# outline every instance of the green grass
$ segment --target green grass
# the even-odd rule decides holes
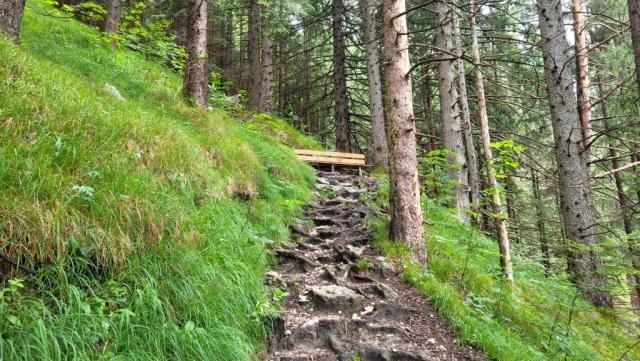
[[[452,211],[425,201],[423,207],[426,222],[426,238],[429,254],[428,271],[410,262],[404,245],[388,241],[388,220],[380,219],[370,221],[374,227],[377,247],[388,256],[398,259],[403,268],[402,277],[417,288],[432,300],[437,311],[463,340],[484,350],[492,359],[517,361],[528,360],[618,360],[626,350],[636,343],[639,337],[634,325],[626,324],[623,320],[626,315],[613,310],[599,311],[581,298],[564,274],[545,279],[542,267],[536,262],[516,255],[514,259],[515,285],[514,290],[501,279],[497,242],[459,222]],[[624,360],[640,360],[640,348],[636,347],[625,356]]]
[[[267,245],[288,238],[287,223],[297,218],[300,206],[308,197],[314,173],[271,135],[264,135],[251,116],[239,120],[223,110],[200,111],[181,101],[179,75],[130,51],[114,51],[100,41],[98,32],[75,21],[42,16],[32,10],[47,11],[42,2],[30,1],[25,16],[20,47],[0,38],[0,231],[0,252],[35,272],[13,274],[12,286],[6,281],[0,294],[0,360],[253,360],[264,348],[268,320],[275,312],[261,278],[272,262]],[[314,146],[313,142],[282,125],[279,139],[293,146]],[[114,85],[127,100],[123,103],[104,90],[105,83]],[[0,264],[2,272],[10,270],[7,263]]]

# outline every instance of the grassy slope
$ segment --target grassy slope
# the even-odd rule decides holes
[[[33,0],[25,15],[20,48],[0,38],[0,219],[0,251],[38,272],[23,278],[24,287],[7,287],[0,295],[0,359],[9,360],[251,360],[260,350],[265,331],[264,321],[273,311],[260,279],[270,263],[265,244],[287,238],[286,222],[294,219],[301,201],[307,198],[314,173],[274,139],[254,130],[266,121],[280,126],[276,137],[295,146],[313,146],[313,142],[298,135],[278,120],[259,118],[238,123],[222,111],[202,112],[186,105],[180,100],[180,76],[129,51],[115,52],[98,41],[98,32],[76,22],[37,15],[32,8],[43,9],[43,5]],[[122,103],[103,90],[105,82],[118,88],[127,101]]]
[[[427,223],[426,236],[429,253],[429,273],[409,262],[402,245],[388,241],[387,220],[373,220],[377,247],[391,257],[399,257],[404,268],[403,277],[432,299],[437,310],[459,335],[462,339],[483,349],[494,359],[507,361],[542,360],[618,360],[626,350],[637,342],[637,335],[632,334],[633,325],[624,326],[612,315],[605,315],[576,295],[576,289],[564,278],[545,278],[541,266],[534,261],[515,256],[516,287],[513,293],[500,278],[499,259],[496,242],[482,235],[459,222],[451,211],[434,205],[427,200],[423,205]],[[640,360],[640,348],[636,347],[625,356],[624,360]],[[382,207],[384,203],[384,188],[378,202]]]

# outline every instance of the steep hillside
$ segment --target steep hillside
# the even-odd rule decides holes
[[[264,245],[285,239],[289,232],[286,223],[293,220],[302,201],[308,198],[313,172],[272,136],[293,145],[314,144],[278,120],[241,113],[245,120],[234,119],[222,110],[200,111],[188,106],[181,100],[179,75],[130,51],[113,51],[100,39],[98,32],[72,20],[39,15],[42,3],[32,1],[26,11],[20,47],[0,38],[0,246],[2,278],[11,278],[0,295],[0,360],[101,360],[250,360],[261,350],[265,321],[274,311],[260,280],[271,262]],[[264,122],[279,125],[277,133],[267,137],[259,132]],[[115,87],[126,100],[118,100],[107,84]]]

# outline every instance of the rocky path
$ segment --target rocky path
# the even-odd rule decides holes
[[[377,184],[375,178],[353,176],[345,174],[319,172],[315,201],[304,211],[309,225],[293,230],[293,244],[276,249],[281,264],[267,275],[267,282],[290,293],[285,302],[287,312],[275,328],[268,360],[279,361],[406,361],[443,360],[484,360],[481,352],[459,343],[457,339],[434,314],[428,301],[414,289],[401,281],[390,263],[370,248],[371,231],[367,227],[365,219],[373,210],[361,199],[375,194]]]

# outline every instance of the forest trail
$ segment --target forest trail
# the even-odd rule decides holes
[[[279,266],[265,276],[268,283],[285,287],[290,294],[285,301],[286,315],[281,318],[275,328],[268,361],[314,361],[318,360],[369,361],[485,360],[483,353],[471,347],[461,345],[459,341],[436,316],[430,303],[417,290],[401,281],[394,267],[371,247],[371,232],[366,223],[366,217],[375,211],[363,200],[376,195],[377,181],[373,178],[337,173],[319,172],[314,200],[305,210],[306,225],[292,230],[292,245],[278,248]]]

